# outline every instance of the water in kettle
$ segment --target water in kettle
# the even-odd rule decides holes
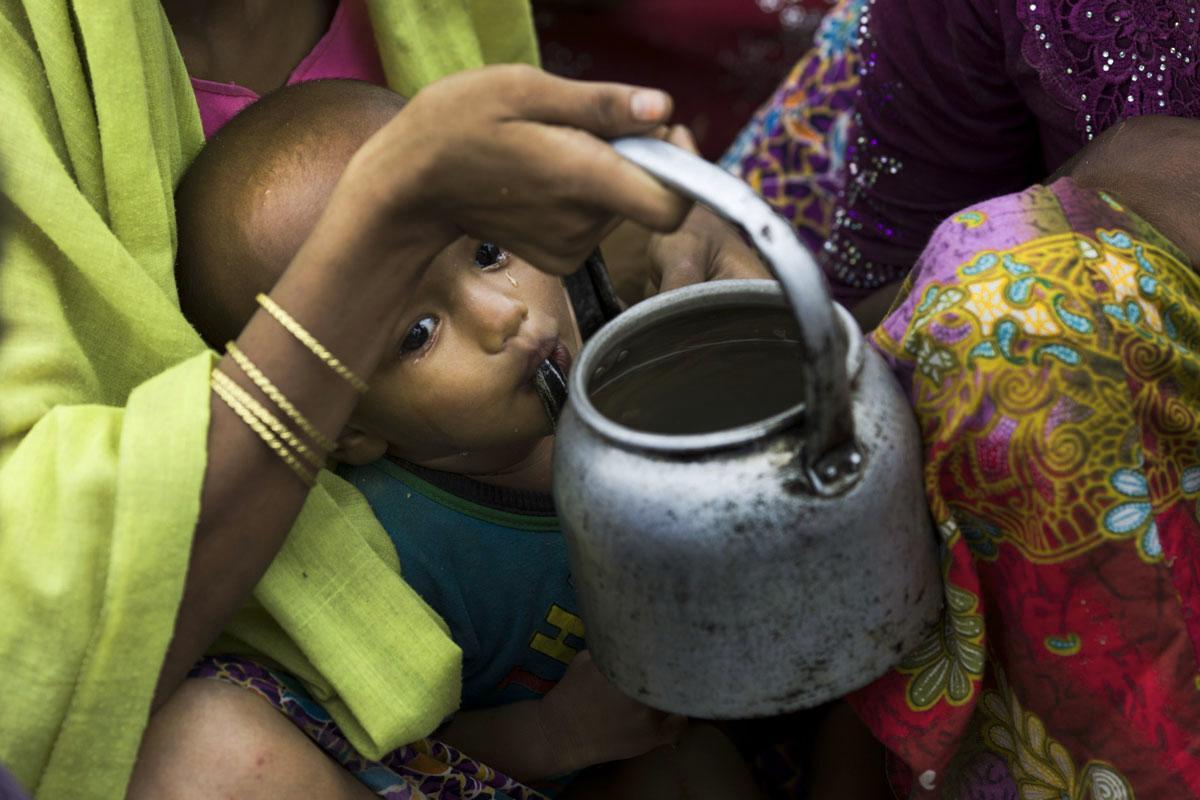
[[[802,353],[796,328],[786,311],[757,309],[751,314],[733,310],[723,313],[696,315],[669,321],[641,333],[636,340],[614,349],[594,371],[588,383],[588,395],[600,414],[631,429],[657,434],[684,435],[722,431],[763,420],[793,408],[803,401],[804,379],[801,368]]]

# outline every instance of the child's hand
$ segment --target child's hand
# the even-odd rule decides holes
[[[588,652],[583,651],[574,658],[562,680],[538,703],[546,749],[562,765],[561,774],[592,765],[631,758],[676,741],[688,722],[685,717],[669,714],[649,708],[623,694],[600,673]]]
[[[644,293],[646,297],[694,283],[731,279],[761,279],[773,277],[752,248],[745,243],[736,229],[707,208],[697,205],[691,211],[680,228],[672,233],[651,235],[647,254],[651,266]],[[674,126],[667,141],[694,154],[698,154],[694,140],[686,127]]]
[[[656,234],[651,237],[648,249],[650,273],[647,277],[644,293],[647,297],[691,284],[717,280],[740,279],[769,279],[773,277],[751,247],[744,242],[736,229],[707,208],[697,205],[692,210],[679,229],[669,234]]]
[[[605,239],[602,247],[613,283],[619,297],[630,303],[689,284],[725,279],[768,279],[773,276],[751,247],[744,242],[737,229],[704,206],[697,204],[691,210],[680,227],[671,233],[655,233],[635,224],[623,223]],[[697,155],[695,143],[687,129],[677,125],[667,132],[666,141]]]

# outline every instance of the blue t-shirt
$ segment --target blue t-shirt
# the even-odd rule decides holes
[[[499,489],[458,476],[407,468],[386,457],[364,467],[342,467],[338,472],[363,493],[397,549],[403,578],[448,623],[453,640],[463,651],[463,709],[491,707],[542,696],[561,678],[570,659],[584,647],[583,626],[569,571],[566,543],[548,495]]]

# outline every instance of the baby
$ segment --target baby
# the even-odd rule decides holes
[[[618,796],[754,797],[755,789],[731,745],[714,730],[654,711],[622,695],[601,676],[584,652],[584,631],[550,494],[554,399],[536,391],[536,379],[564,375],[583,344],[576,311],[592,316],[605,298],[546,274],[493,243],[462,237],[437,255],[405,301],[402,330],[396,330],[394,351],[369,380],[371,386],[336,443],[341,474],[361,490],[396,547],[405,580],[442,616],[463,653],[463,709],[436,736],[520,780],[539,781],[611,761],[623,764],[576,780],[567,791],[573,796],[618,791]],[[228,124],[199,155],[178,189],[179,252],[177,278],[182,309],[215,349],[234,338],[256,310],[255,294],[271,290],[310,231],[354,150],[403,108],[402,98],[380,87],[349,81],[320,81],[288,87],[256,103]],[[677,750],[651,752],[678,739]]]

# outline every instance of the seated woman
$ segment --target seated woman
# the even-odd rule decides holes
[[[359,493],[326,471],[312,488],[211,389],[212,355],[180,312],[172,271],[176,245],[174,184],[204,140],[188,72],[265,91],[280,85],[320,40],[336,4],[322,0],[229,4],[114,0],[99,7],[4,0],[0,36],[3,267],[0,271],[0,486],[0,660],[8,685],[0,709],[0,762],[38,796],[124,796],[139,752],[145,771],[178,769],[173,794],[360,796],[368,792],[271,707],[241,688],[183,677],[224,631],[223,645],[268,656],[309,687],[361,748],[379,756],[434,730],[458,701],[460,655],[440,621],[401,579],[394,552]],[[369,374],[385,350],[390,316],[441,240],[448,243],[463,228],[491,237],[558,274],[575,269],[619,213],[664,230],[681,221],[686,205],[618,158],[600,139],[653,130],[670,116],[669,97],[619,86],[582,86],[511,66],[461,76],[427,89],[362,155],[271,296],[350,371]],[[533,60],[537,53],[520,0],[467,10],[457,2],[414,21],[407,3],[372,0],[370,11],[386,75],[412,91],[446,74],[494,60]],[[339,430],[354,403],[354,389],[289,333],[261,314],[240,331],[236,342],[325,437]],[[405,207],[416,212],[403,227],[389,221]],[[437,165],[414,183],[414,164]],[[469,165],[485,149],[489,166]],[[418,228],[433,239],[405,238]]]
[[[1200,121],[1145,117],[1117,126],[1070,161],[1059,180],[967,208],[941,224],[915,267],[898,304],[873,337],[910,394],[923,434],[927,496],[942,538],[946,597],[945,623],[895,671],[850,698],[857,711],[897,758],[896,782],[917,797],[1180,797],[1200,794],[1200,764],[1194,747],[1200,724],[1200,544],[1200,275],[1200,239],[1194,223],[1200,177]]]

